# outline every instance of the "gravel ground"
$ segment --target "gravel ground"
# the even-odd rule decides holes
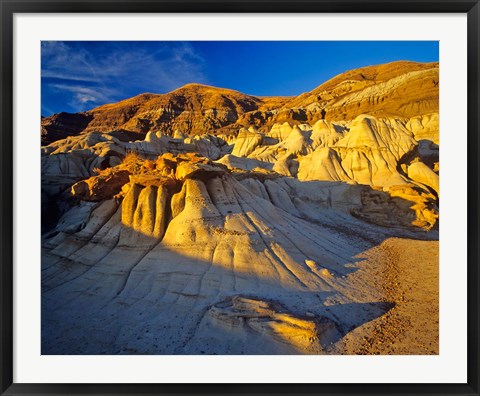
[[[362,255],[366,260],[361,263],[359,271],[351,276],[366,279],[370,278],[376,285],[384,300],[396,304],[386,314],[355,329],[346,335],[336,348],[338,353],[348,354],[433,355],[439,353],[439,241],[426,241],[398,238],[389,238],[380,245],[369,250]]]

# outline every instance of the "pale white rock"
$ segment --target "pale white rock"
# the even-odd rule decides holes
[[[351,328],[353,319],[347,315],[334,315],[318,301],[333,292],[344,303],[363,304],[374,298],[363,290],[356,294],[342,275],[350,273],[357,253],[363,251],[365,242],[351,235],[367,235],[365,225],[339,209],[332,209],[335,199],[343,194],[345,202],[353,202],[344,191],[356,187],[340,184],[310,185],[291,178],[272,179],[263,182],[253,179],[237,182],[230,174],[206,180],[186,179],[181,191],[172,197],[172,220],[163,217],[166,191],[154,186],[133,185],[119,206],[115,206],[113,200],[96,208],[92,213],[95,223],[76,233],[49,239],[42,262],[44,297],[42,319],[49,329],[43,336],[44,353],[151,353],[170,354],[199,353],[209,345],[208,353],[324,353],[327,346],[340,340],[343,332]],[[310,222],[297,207],[291,194],[305,202],[310,214],[319,216],[320,222]],[[358,311],[364,322],[384,313],[364,308]],[[99,322],[103,331],[86,343],[80,342],[86,334],[94,334]],[[263,309],[270,310],[266,321],[259,321],[254,315],[265,315]],[[322,263],[319,271],[312,269],[311,262]],[[243,325],[238,317],[252,317]],[[339,222],[349,231],[340,231]],[[318,327],[321,322],[332,326]],[[166,229],[162,239],[162,223]],[[311,338],[314,333],[325,335]],[[330,209],[323,212],[322,205]],[[378,230],[371,230],[378,237]]]
[[[241,169],[246,171],[250,171],[256,168],[262,168],[268,170],[272,170],[275,164],[250,158],[238,157],[232,154],[227,154],[220,159],[215,162],[225,165],[229,169]]]
[[[130,152],[136,152],[147,158],[155,158],[160,155],[167,153],[177,154],[189,152],[195,152],[202,156],[216,160],[221,157],[222,151],[220,147],[225,145],[224,141],[215,137],[210,135],[206,135],[183,138],[185,139],[171,137],[160,132],[155,132],[149,131],[143,140],[127,143],[125,145],[126,150]]]
[[[91,176],[94,169],[117,165],[128,151],[153,160],[162,154],[198,153],[206,159],[188,155],[161,169],[162,160],[151,161],[126,183],[116,198],[94,203],[60,201],[68,211],[42,238],[42,354],[323,354],[341,350],[344,338],[389,310],[383,291],[372,279],[357,277],[365,252],[390,237],[437,238],[436,230],[425,232],[435,226],[438,216],[438,112],[432,112],[436,100],[406,103],[400,113],[423,114],[412,118],[374,115],[382,113],[382,102],[400,94],[408,82],[425,82],[434,94],[436,69],[409,73],[383,81],[347,79],[332,89],[318,93],[306,107],[266,110],[280,119],[292,112],[304,113],[313,124],[275,124],[267,134],[268,127],[248,125],[236,135],[236,129],[222,128],[217,137],[210,134],[187,136],[174,128],[173,137],[153,130],[142,140],[126,143],[100,132],[73,136],[42,148],[42,200],[56,199],[76,181]],[[161,114],[182,117],[174,109],[162,107],[144,115],[151,120]],[[371,113],[347,120],[352,109],[371,109]],[[329,100],[326,118],[346,118],[341,121],[317,120]],[[158,175],[168,176],[171,183],[151,183]],[[212,109],[204,109],[209,118],[217,113]]]
[[[293,128],[290,126],[288,122],[284,122],[283,124],[274,124],[268,134],[271,137],[277,139],[281,141],[286,139],[290,134]]]
[[[312,151],[310,135],[311,135],[311,131],[307,131],[301,130],[296,124],[287,138],[275,146],[274,147],[280,150],[284,149],[286,154],[299,155],[305,155],[309,152]]]
[[[253,152],[255,148],[261,144],[263,140],[263,136],[261,133],[249,131],[245,129],[241,129],[238,134],[237,138],[236,138],[232,154],[236,156],[242,157],[246,157]]]
[[[430,113],[419,116],[413,117],[409,119],[405,126],[408,130],[412,132],[416,140],[419,142],[423,140],[428,140],[438,145],[439,143],[439,118],[438,113]]]
[[[96,132],[84,135],[73,136],[54,142],[48,146],[42,147],[41,165],[42,177],[42,191],[48,196],[57,194],[67,189],[75,182],[92,176],[96,168],[102,169],[106,167],[118,165],[125,154],[125,150],[121,141],[109,135]]]
[[[407,130],[400,121],[389,118],[384,118],[380,119],[371,116],[361,115],[354,119],[349,126],[349,131],[344,138],[338,141],[335,146],[353,149],[369,148],[372,149],[386,149],[393,154],[397,161],[405,154],[413,149],[417,144],[412,133]]]
[[[327,147],[320,148],[309,154],[301,158],[299,162],[298,179],[301,180],[315,180],[338,181],[348,181],[352,180],[342,167],[341,159],[336,151]]]
[[[296,176],[297,172],[298,164],[294,160],[295,156],[288,152],[281,156],[280,156],[274,164],[272,170],[283,176]]]
[[[421,162],[416,162],[411,164],[408,168],[408,177],[413,180],[420,183],[432,188],[439,195],[439,175],[437,174],[425,164]]]
[[[345,128],[340,125],[331,123],[326,120],[319,120],[313,125],[312,130],[311,136],[312,144],[312,149],[316,149],[319,147],[329,147],[333,146],[343,137],[346,132]]]

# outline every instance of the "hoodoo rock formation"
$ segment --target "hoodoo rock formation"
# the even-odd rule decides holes
[[[67,136],[93,132],[122,132],[141,136],[150,131],[158,131],[173,136],[176,130],[189,135],[205,134],[238,133],[239,129],[254,126],[267,133],[275,123],[295,125],[306,122],[312,125],[318,120],[325,119],[332,121],[350,120],[361,114],[370,114],[378,117],[399,116],[407,118],[438,111],[438,63],[395,62],[383,65],[367,67],[347,72],[332,79],[310,92],[294,97],[256,97],[231,90],[196,84],[188,84],[167,94],[144,94],[113,104],[107,104],[86,112],[77,114],[61,113],[42,119],[42,144],[47,144]]]
[[[76,115],[62,113],[42,119],[42,265],[42,354],[280,354],[375,353],[377,348],[368,343],[365,335],[375,333],[386,343],[380,353],[438,353],[438,340],[429,344],[408,343],[412,325],[418,333],[435,331],[435,316],[429,328],[398,316],[407,303],[399,282],[390,288],[391,273],[383,270],[391,260],[389,253],[424,245],[438,251],[439,196],[438,63],[396,62],[349,71],[298,97],[260,98],[229,90],[191,84],[164,95],[145,94]],[[421,264],[427,269],[436,266],[434,253]],[[408,302],[421,315],[425,306]],[[401,268],[406,259],[401,258],[396,265]]]

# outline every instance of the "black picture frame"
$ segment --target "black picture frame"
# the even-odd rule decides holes
[[[296,0],[236,0],[230,1],[208,0],[88,0],[80,1],[54,0],[24,1],[1,0],[1,119],[0,146],[1,153],[0,194],[1,217],[0,240],[1,261],[0,312],[1,344],[0,391],[2,395],[72,394],[79,395],[118,395],[122,394],[141,395],[184,395],[191,394],[216,395],[221,394],[244,395],[300,395],[321,394],[344,395],[358,394],[433,395],[479,395],[479,295],[480,281],[478,268],[479,262],[479,214],[478,210],[479,194],[479,106],[479,31],[480,5],[478,0],[393,0]],[[468,39],[468,145],[467,149],[468,171],[468,380],[465,384],[244,384],[38,384],[13,383],[13,267],[14,263],[13,248],[13,209],[15,202],[13,194],[14,171],[13,166],[13,16],[17,13],[171,13],[176,12],[243,13],[247,12],[276,13],[467,13]]]

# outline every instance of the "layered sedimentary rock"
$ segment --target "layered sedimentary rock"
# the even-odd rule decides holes
[[[320,108],[324,110],[324,118],[328,120],[352,119],[361,114],[366,113],[378,116],[393,116],[412,117],[418,115],[438,111],[438,88],[439,84],[438,69],[438,63],[426,63],[404,62],[400,61],[376,66],[370,66],[345,72],[324,83],[311,92],[298,96],[285,104],[290,107],[299,107],[307,109],[307,120],[311,117],[308,113],[314,113]]]
[[[258,179],[253,175],[243,178],[226,172],[224,168],[198,157],[166,157],[175,173],[163,177],[165,161],[157,161],[154,168],[143,161],[138,164],[144,168],[143,184],[131,178],[121,189],[89,209],[84,228],[71,232],[83,206],[74,206],[44,239],[43,273],[44,307],[43,323],[46,334],[44,353],[90,353],[99,348],[105,353],[200,353],[206,345],[212,346],[208,353],[324,353],[353,326],[352,321],[366,321],[388,310],[387,306],[368,305],[368,299],[351,299],[346,277],[352,270],[356,254],[366,247],[368,234],[348,238],[345,229],[362,231],[362,223],[348,213],[354,208],[361,213],[363,186],[319,182],[307,185],[293,179]],[[335,310],[317,303],[329,293],[345,304],[366,304],[364,310],[354,318],[338,319]],[[80,339],[93,331],[97,321],[102,322],[104,334],[118,335],[80,345]],[[78,295],[77,290],[96,289],[93,301],[89,293]],[[69,326],[67,341],[58,342],[58,337]],[[74,197],[84,200],[86,192],[73,190]],[[195,170],[184,174],[185,163]],[[375,236],[379,229],[371,228],[370,237]],[[117,176],[121,165],[110,173]],[[94,314],[96,321],[85,320]],[[131,333],[142,334],[133,339]]]
[[[190,83],[167,94],[143,94],[117,103],[104,105],[86,112],[77,114],[61,113],[42,119],[42,144],[47,144],[70,135],[97,131],[104,132],[117,130],[137,135],[140,140],[149,131],[164,133],[172,137],[177,131],[189,135],[204,134],[236,134],[242,128],[256,127],[266,133],[275,123],[295,125],[307,122],[312,125],[319,120],[325,119],[331,121],[350,120],[361,114],[368,113],[379,117],[399,116],[408,118],[438,111],[438,63],[394,62],[388,64],[361,68],[338,75],[310,92],[294,97],[256,97],[231,90]]]
[[[146,94],[84,113],[72,129],[62,114],[42,121],[45,144],[42,148],[42,354],[242,354],[339,353],[350,348],[342,343],[346,335],[387,314],[395,306],[376,278],[362,273],[362,254],[392,237],[438,240],[439,199],[438,64],[396,63],[359,69],[339,75],[313,91],[294,98],[258,98],[233,91],[191,84],[166,95]]]
[[[62,112],[51,116],[42,118],[42,126],[41,131],[42,145],[47,145],[55,141],[66,138],[71,135],[76,135],[84,130],[93,117],[87,113],[77,113],[75,114]]]

